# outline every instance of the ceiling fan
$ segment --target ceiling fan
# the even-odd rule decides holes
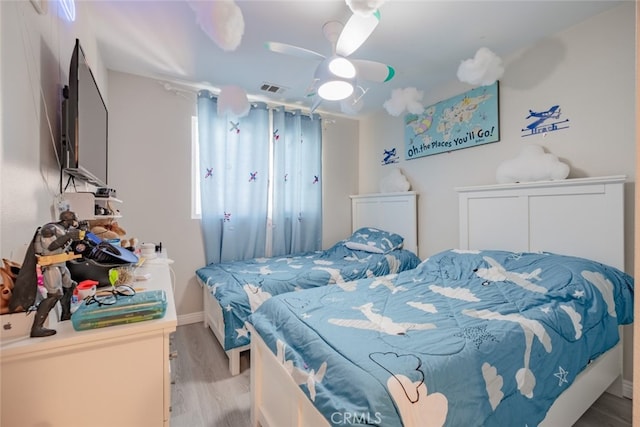
[[[307,92],[307,96],[315,98],[311,109],[313,113],[323,100],[340,101],[343,112],[352,113],[359,109],[358,105],[366,90],[357,84],[362,80],[373,82],[385,82],[391,80],[396,72],[390,65],[374,61],[358,59],[347,59],[353,53],[366,41],[378,24],[380,19],[379,10],[369,15],[353,14],[345,25],[336,21],[329,21],[323,25],[323,33],[325,37],[332,45],[332,55],[327,57],[317,52],[300,47],[278,42],[267,42],[265,47],[271,51],[303,58],[321,61],[315,71],[313,81]]]

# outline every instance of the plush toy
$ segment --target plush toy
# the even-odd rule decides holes
[[[126,235],[126,231],[119,226],[118,223],[110,219],[99,219],[95,220],[90,220],[89,223],[90,231],[97,236],[104,240],[119,239]]]
[[[122,239],[121,242],[121,246],[125,248],[135,248],[138,246],[139,240],[136,238],[130,238],[128,239]]]
[[[21,264],[19,263],[6,258],[2,258],[3,265],[2,269],[3,268],[7,274],[11,277],[12,281],[16,279],[19,273],[21,268]]]
[[[410,184],[406,177],[402,173],[400,169],[396,167],[392,169],[390,173],[387,176],[380,180],[379,188],[381,193],[394,192],[402,192],[410,190]]]
[[[496,177],[498,184],[552,180],[560,180],[565,179],[569,175],[570,169],[568,165],[562,162],[554,155],[550,153],[546,153],[543,147],[535,144],[524,146],[517,157],[502,162],[498,167],[496,171]]]
[[[9,313],[9,302],[13,293],[13,280],[7,281],[7,277],[4,271],[0,271],[0,275],[2,282],[0,285],[0,314],[5,314]]]
[[[120,239],[120,245],[125,248],[134,247],[137,245],[138,239],[134,238],[123,238],[128,233],[119,224],[111,219],[98,219],[89,221],[90,231],[97,236],[104,240]]]
[[[9,306],[9,302],[13,294],[14,284],[19,272],[20,272],[21,264],[11,260],[4,258],[2,260],[3,264],[0,268],[0,314],[5,314],[10,312]]]

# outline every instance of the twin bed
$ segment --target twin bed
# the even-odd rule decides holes
[[[396,274],[404,270],[415,268],[420,262],[417,253],[417,194],[412,192],[352,196],[352,235],[347,239],[338,242],[327,250],[269,258],[260,258],[243,261],[207,265],[197,270],[196,275],[203,288],[205,326],[209,326],[228,356],[230,373],[235,376],[240,370],[240,353],[249,349],[250,335],[246,322],[249,316],[268,299],[275,295],[332,284],[339,284],[358,279]]]
[[[624,176],[459,188],[460,247],[432,255],[416,268],[404,272],[275,296],[267,301],[250,317],[251,347],[252,426],[275,427],[299,426],[312,427],[335,425],[424,426],[524,425],[571,426],[606,389],[621,396],[622,348],[620,325],[633,322],[633,279],[624,272]]]

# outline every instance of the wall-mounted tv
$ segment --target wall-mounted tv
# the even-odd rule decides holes
[[[64,89],[62,111],[61,165],[62,171],[73,177],[77,177],[99,187],[105,187],[108,182],[107,178],[108,158],[108,111],[93,74],[88,64],[83,50],[77,38],[70,62],[69,85]]]

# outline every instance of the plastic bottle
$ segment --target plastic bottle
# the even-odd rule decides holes
[[[78,296],[77,289],[74,289],[71,299],[70,306],[70,312],[73,314],[79,307],[82,303],[83,302],[79,300]]]

